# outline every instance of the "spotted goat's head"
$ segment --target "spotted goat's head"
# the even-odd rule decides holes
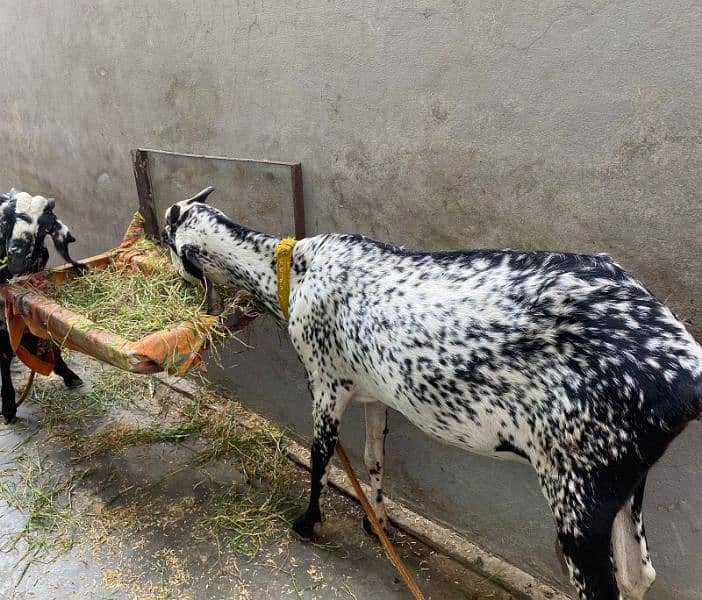
[[[187,210],[192,204],[199,203],[205,203],[209,195],[216,190],[213,186],[209,186],[190,198],[174,204],[167,209],[165,213],[165,226],[161,232],[161,242],[166,246],[170,248],[173,252],[177,252],[175,243],[176,231],[185,218]]]
[[[6,268],[11,276],[38,272],[44,269],[50,256],[44,242],[46,235],[51,236],[54,246],[63,259],[76,267],[82,267],[69,256],[68,244],[75,241],[69,230],[54,214],[55,199],[41,196],[32,196],[28,193],[19,191],[13,188],[8,194],[0,194],[0,259],[6,259]]]

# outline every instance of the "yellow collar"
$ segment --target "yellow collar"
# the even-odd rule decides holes
[[[284,317],[287,320],[289,316],[290,272],[293,248],[298,241],[293,238],[283,238],[275,248],[278,298],[280,307]]]

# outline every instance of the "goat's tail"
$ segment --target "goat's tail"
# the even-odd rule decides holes
[[[691,420],[702,419],[702,375],[685,377],[683,381],[677,382],[663,394],[658,393],[653,396],[656,401],[652,407],[651,414],[655,421],[664,427],[668,431],[674,430],[681,431]]]
[[[698,376],[692,381],[690,385],[683,389],[683,400],[693,419],[702,419],[702,376]]]

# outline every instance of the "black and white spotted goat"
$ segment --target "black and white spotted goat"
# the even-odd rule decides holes
[[[310,504],[292,528],[303,538],[311,538],[321,518],[320,499],[344,410],[351,400],[366,403],[366,464],[370,473],[375,511],[387,523],[381,488],[387,406],[395,409],[424,431],[445,442],[481,454],[530,462],[554,514],[560,542],[574,583],[582,599],[641,599],[656,576],[648,552],[641,511],[646,474],[675,437],[702,412],[702,349],[672,312],[608,256],[501,250],[469,250],[453,252],[416,252],[353,235],[329,234],[299,240],[293,251],[290,287],[289,334],[307,373],[313,398],[314,431]],[[163,235],[183,276],[235,284],[251,290],[273,312],[280,315],[274,252],[279,240],[234,223],[221,212],[204,203],[212,188],[168,208]]]
[[[68,251],[68,244],[76,240],[67,228],[53,213],[55,200],[18,191],[13,188],[8,194],[0,194],[0,261],[4,262],[0,274],[0,283],[4,283],[14,276],[35,273],[43,270],[49,260],[49,252],[45,245],[45,236],[49,235],[62,258],[78,268],[83,268],[71,258]],[[0,393],[2,401],[2,414],[6,423],[12,422],[16,415],[15,391],[11,378],[11,363],[14,356],[5,322],[4,298],[0,298],[0,374],[2,382]],[[62,377],[67,387],[76,387],[81,385],[82,381],[66,364],[60,356],[54,369],[55,373]],[[32,337],[33,343],[40,343],[37,338]]]

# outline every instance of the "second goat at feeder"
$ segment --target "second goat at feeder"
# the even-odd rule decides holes
[[[4,263],[0,275],[0,283],[4,283],[14,276],[36,273],[44,269],[49,259],[49,252],[44,243],[47,235],[51,238],[56,249],[63,259],[77,268],[82,267],[69,256],[68,245],[76,240],[66,226],[54,215],[55,199],[32,195],[13,189],[8,194],[0,194],[0,260]],[[5,320],[4,298],[0,298],[0,363],[2,414],[7,424],[15,419],[17,410],[10,366],[14,356]],[[76,387],[82,384],[80,377],[71,370],[59,355],[53,372],[62,377],[67,387]],[[43,343],[32,335],[32,342],[36,344]]]

